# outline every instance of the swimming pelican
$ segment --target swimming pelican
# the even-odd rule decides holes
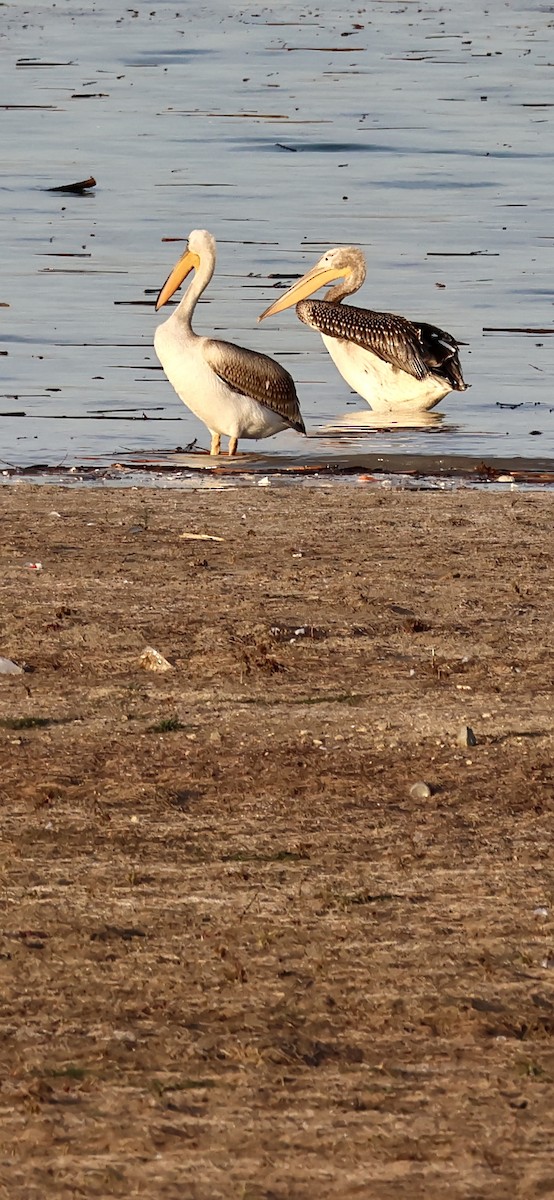
[[[156,353],[169,380],[180,398],[207,427],[211,435],[210,455],[219,455],[222,433],[229,436],[229,455],[235,455],[239,438],[263,439],[289,427],[305,434],[293,379],[287,371],[270,357],[222,340],[197,335],[192,329],[191,320],[197,302],[213,276],[216,260],[216,240],[207,230],[193,230],[189,236],[187,246],[159,293],[155,308],[157,312],[168,301],[193,268],[194,278],[176,309],[166,321],[157,327],[154,339]]]
[[[341,304],[343,299],[360,288],[366,278],[366,264],[362,252],[356,247],[339,247],[328,250],[313,268],[264,311],[258,319],[262,320],[295,304],[299,320],[319,331],[324,343],[339,371],[349,385],[364,398],[374,411],[430,410],[451,390],[466,391],[458,356],[458,343],[451,335],[432,325],[396,315]],[[329,289],[322,301],[306,299],[324,285],[338,279],[344,281]]]

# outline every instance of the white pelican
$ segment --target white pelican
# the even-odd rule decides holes
[[[364,398],[374,411],[430,410],[451,390],[466,391],[457,351],[459,343],[449,334],[430,324],[410,320],[401,316],[345,305],[340,302],[361,287],[367,274],[363,253],[355,247],[338,247],[327,251],[314,267],[263,312],[259,320],[295,305],[300,320],[319,331],[324,343],[339,371],[349,385]],[[304,299],[337,278],[344,281],[329,290],[322,301]]]
[[[156,311],[167,302],[193,268],[196,274],[180,302],[167,321],[157,327],[154,339],[156,353],[169,380],[180,398],[207,427],[211,435],[210,455],[219,455],[221,434],[229,435],[229,455],[235,455],[239,438],[261,439],[290,427],[305,434],[293,379],[287,371],[270,357],[221,340],[197,335],[191,327],[191,319],[198,300],[212,278],[216,261],[216,240],[207,230],[193,230],[189,236],[186,249],[168,277],[157,298]]]

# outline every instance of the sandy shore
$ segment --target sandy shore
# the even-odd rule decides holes
[[[503,1200],[552,1194],[554,979],[551,866],[554,792],[552,494],[272,488],[205,493],[110,489],[91,491],[21,484],[0,492],[2,519],[0,653],[27,668],[21,675],[0,676],[0,711],[3,872],[0,1158],[4,1194],[14,1200],[38,1196],[288,1200],[354,1197]],[[141,669],[139,656],[151,645],[172,664],[165,674]]]

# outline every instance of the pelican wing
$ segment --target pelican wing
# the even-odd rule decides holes
[[[297,306],[297,314],[302,321],[317,329],[321,334],[351,342],[371,352],[384,361],[418,379],[422,379],[432,372],[448,377],[454,388],[465,389],[457,354],[457,342],[450,335],[435,327],[424,323],[418,324],[398,315],[359,308],[349,305],[323,301],[303,300]]]
[[[294,381],[288,372],[277,362],[269,356],[226,342],[215,339],[205,339],[204,352],[207,362],[218,377],[237,393],[254,399],[283,418],[290,426],[303,434],[305,429],[298,402]]]
[[[451,384],[454,390],[466,390],[467,386],[464,381],[457,351],[459,344],[453,336],[435,326],[424,323],[413,324],[418,332],[425,354],[425,362],[429,369],[435,373],[445,376]]]

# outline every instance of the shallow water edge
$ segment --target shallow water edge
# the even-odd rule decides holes
[[[170,461],[132,459],[112,464],[85,464],[69,466],[42,464],[4,469],[0,475],[0,484],[58,484],[74,486],[151,487],[178,490],[213,490],[244,486],[275,486],[292,483],[313,486],[375,485],[383,487],[428,488],[444,490],[456,487],[554,488],[554,464],[550,458],[495,458],[489,461],[469,456],[423,456],[416,453],[382,455],[361,453],[350,455],[347,461],[328,459],[301,464],[295,457],[240,455],[230,458],[223,456],[215,460],[204,454],[173,454]]]

